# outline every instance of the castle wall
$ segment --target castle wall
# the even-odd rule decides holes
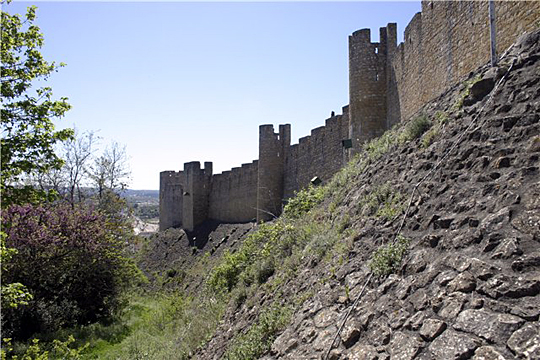
[[[230,222],[232,223],[254,221],[257,216],[257,193],[258,171],[258,160],[248,164],[244,164],[239,168],[234,168],[230,171],[226,171],[221,174],[214,175],[212,178],[212,186],[210,194],[209,218],[215,220],[222,222]]]
[[[344,115],[336,115],[326,120],[325,125],[312,130],[311,135],[299,139],[299,143],[294,145],[290,146],[284,165],[284,200],[294,196],[294,193],[308,185],[313,177],[317,176],[324,182],[329,180],[343,165],[346,161],[346,149],[345,151],[341,141],[348,138],[348,124],[349,124],[347,108],[344,108]]]
[[[422,1],[422,12],[415,15],[405,30],[404,42],[399,45],[390,59],[390,69],[394,71],[397,88],[397,93],[389,94],[388,99],[389,103],[398,104],[402,120],[408,119],[425,104],[439,95],[453,85],[467,78],[470,72],[490,61],[490,38],[488,1]],[[495,1],[497,54],[501,54],[524,32],[531,31],[537,27],[540,16],[540,1]],[[396,117],[394,111],[389,117]]]
[[[397,45],[397,24],[391,23],[380,29],[380,43],[371,43],[369,29],[358,30],[349,37],[349,105],[343,108],[343,114],[327,119],[325,125],[312,130],[311,135],[301,138],[298,144],[290,146],[290,125],[280,125],[276,134],[272,125],[260,125],[259,160],[212,177],[211,163],[206,163],[202,171],[198,162],[184,164],[184,172],[167,171],[160,174],[160,229],[181,226],[189,231],[208,218],[224,222],[267,221],[280,214],[284,201],[309,184],[315,175],[326,183],[348,160],[350,155],[359,149],[362,143],[380,135],[396,123],[408,119],[425,104],[468,76],[470,72],[490,61],[490,42],[488,1],[454,1],[422,1],[422,12],[415,15],[405,30],[403,43]],[[537,28],[540,17],[540,1],[495,1],[497,53],[501,54],[523,33]],[[353,149],[346,150],[341,142],[345,139],[352,140]]]
[[[159,225],[161,231],[172,227],[182,227],[183,193],[183,172],[167,171],[160,172],[159,214]]]

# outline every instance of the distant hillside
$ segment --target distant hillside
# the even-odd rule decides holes
[[[139,198],[158,199],[159,201],[159,190],[136,190],[128,189],[123,192],[123,196],[126,197]]]

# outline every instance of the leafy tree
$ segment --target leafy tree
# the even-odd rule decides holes
[[[5,283],[4,279],[2,279],[1,292],[1,307],[4,309],[15,309],[22,305],[28,305],[28,301],[34,297],[28,292],[28,290],[22,283]],[[17,250],[6,246],[5,239],[8,236],[4,232],[0,232],[0,260],[2,271],[5,270],[6,265],[17,252]]]
[[[36,7],[30,6],[23,20],[19,14],[12,15],[2,10],[1,15],[1,114],[1,129],[2,133],[1,146],[1,172],[0,191],[2,191],[2,207],[15,203],[36,202],[47,198],[47,193],[32,186],[20,186],[20,179],[27,174],[43,173],[52,169],[61,168],[63,161],[54,153],[54,146],[57,142],[69,139],[74,135],[71,129],[56,131],[52,120],[62,116],[71,108],[65,97],[54,101],[51,87],[32,88],[35,82],[47,80],[51,74],[65,64],[45,61],[39,50],[43,46],[44,40],[39,28],[34,24]]]

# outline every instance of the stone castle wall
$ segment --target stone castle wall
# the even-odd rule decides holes
[[[299,139],[299,143],[289,147],[284,166],[284,188],[283,199],[287,199],[293,196],[295,192],[307,186],[313,177],[317,176],[323,181],[328,181],[335,173],[341,169],[346,161],[346,154],[341,141],[348,138],[348,108],[345,107],[342,115],[336,115],[326,120],[325,125],[312,130],[311,135]]]
[[[391,66],[396,78],[390,83],[398,88],[397,94],[389,96],[388,101],[399,105],[399,117],[404,120],[409,118],[426,103],[435,98],[453,85],[465,79],[470,72],[490,61],[490,44],[489,9],[487,1],[422,1],[422,12],[416,14],[405,30],[404,41],[397,48],[391,59]],[[540,1],[495,1],[496,36],[497,52],[500,55],[522,34],[533,30],[539,26],[540,12]]]
[[[212,177],[212,185],[210,195],[209,218],[223,222],[239,222],[254,221],[258,215],[256,211],[257,205],[258,160],[248,164],[244,164],[240,167],[234,168],[230,171],[223,172]]]
[[[364,142],[380,135],[397,122],[409,119],[425,104],[468,76],[470,72],[487,63],[490,58],[490,42],[488,1],[422,1],[422,12],[415,15],[405,30],[403,43],[397,45],[397,26],[393,22],[380,29],[380,42],[371,42],[369,29],[358,30],[349,37],[349,105],[343,108],[343,114],[327,119],[325,125],[312,130],[311,135],[301,138],[298,144],[290,145],[290,125],[280,125],[276,134],[272,125],[260,125],[259,160],[217,175],[212,175],[211,163],[205,163],[205,169],[201,170],[198,162],[186,163],[183,172],[162,172],[160,179],[160,228],[181,227],[190,230],[207,218],[225,222],[267,221],[280,213],[284,203],[297,191],[308,185],[315,175],[326,182],[344,165],[351,154],[358,151]],[[540,1],[495,1],[497,51],[500,54],[523,33],[537,28],[540,17]],[[343,145],[343,140],[352,142],[352,147],[349,151]]]

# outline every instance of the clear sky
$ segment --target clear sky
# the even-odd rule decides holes
[[[420,2],[89,2],[29,2],[16,0],[3,8],[10,13],[24,13],[26,7],[33,4],[38,6],[36,23],[44,33],[45,43],[42,52],[47,60],[67,63],[66,67],[53,75],[48,82],[56,97],[67,96],[73,108],[65,117],[55,123],[60,127],[76,127],[81,131],[98,130],[104,144],[114,140],[127,146],[132,172],[131,189],[159,189],[159,171],[181,169],[186,161],[213,161],[215,174],[258,158],[258,125],[291,123],[293,143],[323,123],[333,110],[339,114],[348,101],[348,35],[361,28],[371,28],[372,41],[378,41],[378,29],[390,22],[398,22],[398,42],[402,39],[404,28],[421,7]]]

